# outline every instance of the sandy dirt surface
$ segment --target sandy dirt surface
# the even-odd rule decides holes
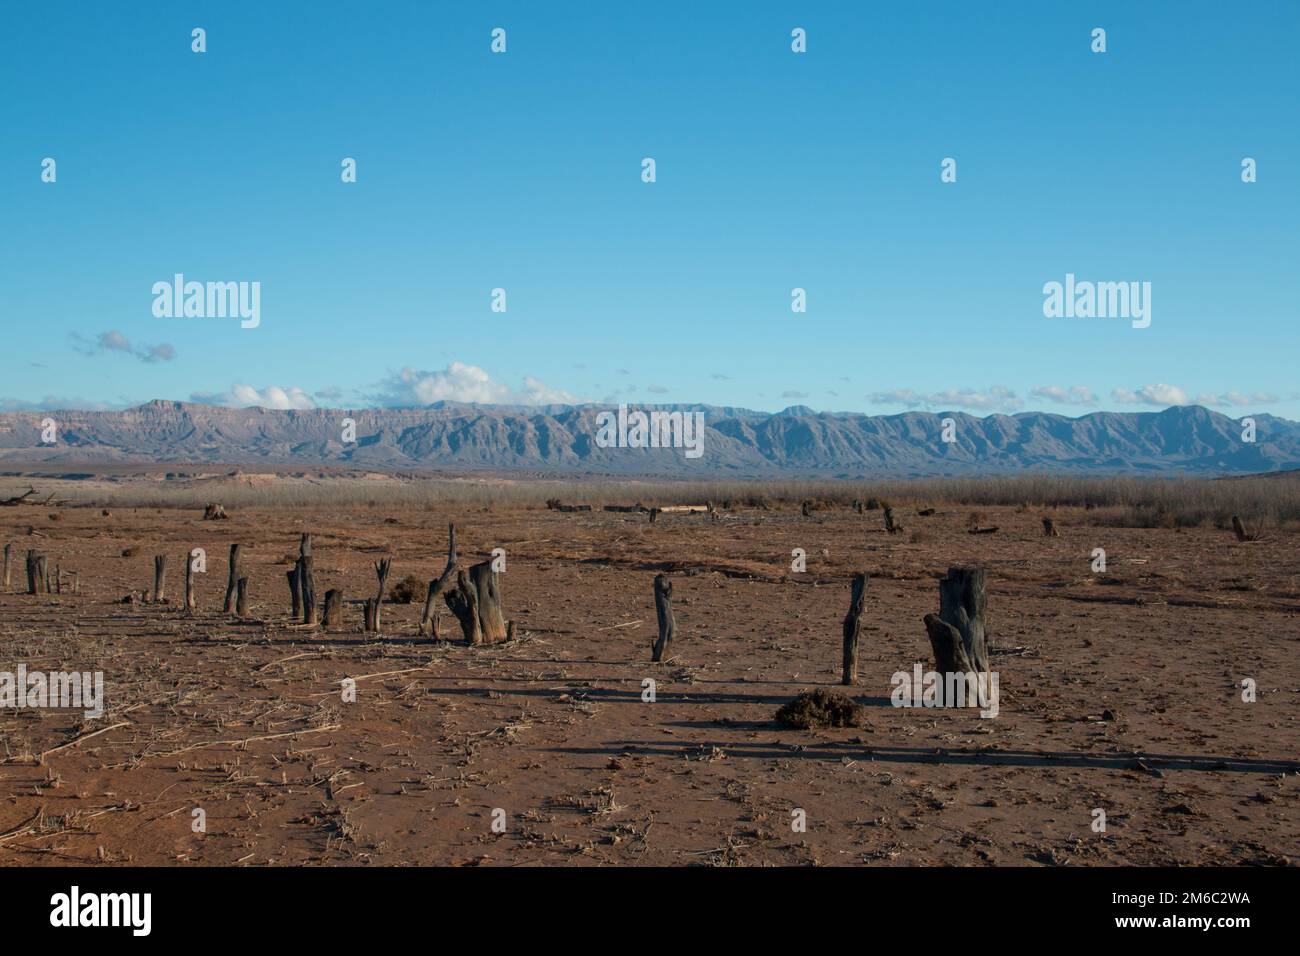
[[[16,547],[12,584],[0,598],[0,669],[103,671],[107,712],[95,720],[65,709],[0,711],[0,865],[60,864],[919,865],[1280,864],[1300,859],[1300,534],[1283,531],[1244,545],[1223,531],[1091,528],[1084,512],[1056,511],[1061,537],[1043,538],[1037,511],[981,508],[997,535],[967,534],[968,509],[951,506],[926,519],[899,507],[906,533],[884,535],[879,513],[734,510],[713,523],[706,515],[566,514],[538,509],[236,510],[228,521],[202,521],[196,512],[19,506],[0,509],[0,533]],[[937,577],[966,562],[988,568],[990,629],[1001,690],[1000,714],[890,706],[891,674],[933,661],[921,616],[938,609]],[[418,638],[419,605],[386,604],[382,640],[361,634],[361,599],[375,593],[374,560],[392,553],[392,584],[410,572],[427,581],[443,569],[447,521],[457,522],[463,564],[505,548],[504,604],[519,633],[516,642],[478,648]],[[838,688],[841,626],[855,569],[871,575],[856,697],[866,708],[862,727],[807,732],[777,726],[773,713],[804,688]],[[286,577],[302,531],[313,532],[317,589],[344,588],[346,626],[330,632],[290,630]],[[81,578],[81,594],[24,595],[23,556],[33,546]],[[654,574],[672,577],[679,630],[670,662],[652,665]],[[242,542],[254,620],[233,621],[220,612],[229,544]],[[180,608],[182,555],[198,546],[209,556],[193,618]],[[169,605],[143,604],[157,553],[169,555]],[[790,574],[791,549],[807,551],[807,573]],[[357,680],[357,702],[343,703],[340,680]],[[1242,702],[1242,679],[1257,681],[1257,701]],[[1107,550],[1106,572],[1090,569],[1096,547]],[[643,701],[644,679],[657,681],[655,702]],[[806,833],[792,829],[794,809],[806,812]],[[194,809],[204,811],[207,832],[193,832]],[[1092,830],[1096,808],[1106,812],[1106,832]],[[443,607],[442,632],[457,631]]]

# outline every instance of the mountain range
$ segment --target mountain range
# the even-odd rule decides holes
[[[703,412],[705,428],[701,456],[690,459],[681,448],[602,447],[597,441],[600,405],[502,406],[442,402],[417,408],[275,410],[156,401],[117,411],[12,412],[0,414],[0,461],[6,465],[105,465],[195,463],[313,467],[331,465],[370,469],[577,475],[692,477],[900,477],[1022,473],[1195,475],[1208,476],[1278,471],[1300,467],[1300,423],[1265,414],[1255,415],[1256,441],[1243,441],[1243,423],[1201,406],[1179,406],[1156,412],[1098,412],[1074,418],[1039,411],[977,417],[957,412],[908,412],[890,415],[820,412],[799,405],[774,413],[705,405],[638,406],[642,411]],[[355,442],[343,442],[345,418],[355,422]]]

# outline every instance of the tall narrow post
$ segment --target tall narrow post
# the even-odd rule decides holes
[[[153,600],[156,604],[165,601],[165,587],[167,560],[166,555],[157,555],[154,559],[154,568],[155,572],[154,577]]]
[[[654,595],[656,608],[658,629],[658,638],[653,648],[652,662],[660,662],[664,660],[669,648],[670,643],[675,634],[676,624],[671,602],[672,592],[672,584],[663,573],[654,578]]]
[[[232,543],[230,550],[228,583],[224,601],[224,613],[228,614],[236,610],[236,601],[239,576],[238,568],[241,545]]]
[[[858,646],[862,623],[861,619],[864,611],[867,588],[867,575],[862,571],[853,576],[850,608],[843,622],[843,644],[841,685],[852,685],[856,682],[858,654]]]

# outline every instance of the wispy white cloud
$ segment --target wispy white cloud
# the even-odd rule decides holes
[[[377,404],[387,407],[405,407],[426,405],[441,401],[488,404],[507,404],[536,405],[577,403],[579,399],[567,391],[551,387],[531,376],[524,377],[521,388],[515,389],[495,380],[482,368],[460,362],[452,362],[443,370],[429,371],[407,367],[381,381],[370,399]]]
[[[92,339],[78,333],[72,333],[74,348],[83,355],[92,356],[114,353],[130,355],[140,360],[148,363],[172,361],[176,355],[174,347],[168,343],[134,346],[127,337],[117,330],[109,330]]]
[[[285,387],[270,385],[260,390],[248,384],[236,383],[225,393],[196,393],[191,396],[192,401],[208,404],[235,407],[260,407],[279,410],[300,410],[316,408],[316,403],[307,391],[298,387]]]
[[[1114,401],[1121,404],[1133,404],[1166,407],[1192,404],[1192,399],[1180,388],[1171,384],[1159,383],[1142,386],[1136,389],[1116,388],[1112,390],[1111,396]]]
[[[923,393],[908,389],[899,389],[873,393],[867,397],[871,403],[879,405],[900,405],[910,408],[925,408],[929,409],[958,408],[973,409],[978,411],[1007,412],[1019,410],[1023,406],[1023,402],[1014,391],[1002,386],[994,386],[984,391],[969,389],[949,389],[937,392]]]
[[[1032,399],[1051,402],[1056,404],[1077,405],[1096,405],[1098,400],[1096,395],[1086,386],[1078,385],[1067,387],[1050,385],[1034,387],[1029,394]]]

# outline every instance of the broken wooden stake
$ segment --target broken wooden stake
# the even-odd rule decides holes
[[[418,627],[418,633],[423,636],[432,636],[435,640],[438,638],[437,607],[435,603],[436,598],[443,593],[451,582],[455,574],[457,560],[456,545],[456,531],[454,523],[448,523],[448,552],[447,561],[443,571],[439,578],[431,580],[428,586],[425,603]]]
[[[28,550],[26,565],[28,588],[28,594],[34,595],[48,592],[47,565],[47,560],[46,556],[34,550]]]
[[[197,607],[196,595],[194,584],[194,557],[192,550],[184,556],[185,575],[184,580],[184,607],[187,612],[191,612]]]
[[[856,681],[858,653],[858,645],[861,629],[867,589],[867,576],[865,572],[858,572],[852,580],[850,608],[843,622],[843,644],[841,685],[853,685]]]
[[[154,568],[155,572],[154,577],[153,600],[156,603],[161,603],[165,601],[165,588],[167,561],[166,555],[157,555],[154,559]]]
[[[248,615],[248,577],[242,577],[238,579],[236,589],[237,598],[236,603],[236,615],[240,618],[246,618]]]
[[[341,621],[343,593],[340,589],[328,589],[325,594],[324,603],[323,626],[328,627],[337,626]]]
[[[478,603],[477,590],[469,580],[466,571],[460,570],[457,576],[457,586],[445,594],[444,601],[459,621],[465,641],[472,645],[482,644],[482,634]]]
[[[300,563],[295,563],[293,569],[285,573],[291,597],[291,609],[290,616],[292,621],[298,621],[302,615],[301,591],[299,585]]]
[[[380,610],[384,597],[385,589],[391,566],[391,558],[384,558],[374,564],[375,571],[378,579],[378,590],[373,613],[373,631],[377,633],[380,629]]]
[[[236,610],[237,587],[239,578],[238,573],[238,566],[241,546],[237,543],[230,546],[228,583],[223,606],[224,613],[229,614]]]
[[[671,602],[672,584],[663,573],[654,578],[654,591],[658,628],[658,637],[653,647],[652,662],[662,662],[665,658],[672,639],[675,635],[676,624]]]
[[[469,580],[476,593],[478,611],[482,641],[488,644],[496,643],[505,640],[508,631],[501,606],[499,575],[492,567],[492,560],[472,565],[469,570]]]

